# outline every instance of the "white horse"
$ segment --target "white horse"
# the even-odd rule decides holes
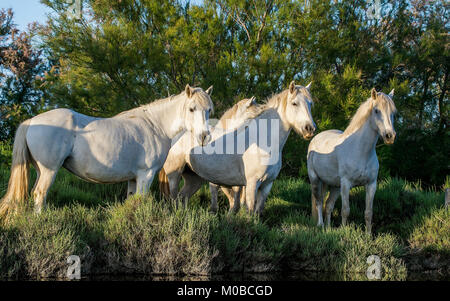
[[[46,195],[60,167],[64,167],[82,179],[97,183],[111,183],[128,181],[128,194],[144,193],[148,190],[154,176],[162,166],[170,148],[172,138],[185,129],[193,134],[201,145],[206,144],[210,138],[208,123],[209,115],[213,106],[209,95],[212,91],[212,87],[204,91],[200,88],[193,88],[187,85],[184,91],[178,95],[157,101],[119,114],[111,118],[97,118],[88,116],[66,109],[56,109],[43,113],[23,122],[18,128],[14,142],[12,167],[8,190],[1,203],[0,214],[4,216],[26,198],[28,191],[28,171],[29,163],[33,164],[37,172],[37,179],[32,192],[36,211],[40,212],[45,205]]]
[[[219,187],[229,200],[229,208],[230,212],[236,212],[239,210],[241,202],[245,201],[245,197],[242,196],[245,192],[243,186],[235,186],[231,187],[221,186],[210,182],[209,184],[211,196],[211,210],[216,213],[218,209],[218,193]],[[262,112],[263,106],[253,103],[253,107],[247,107],[254,109],[249,112],[249,110],[245,111],[241,113],[234,114],[233,119],[225,113],[221,120],[223,128],[229,131],[237,129],[245,123],[250,119],[254,119]]]
[[[174,143],[170,150],[165,163],[159,174],[159,183],[160,191],[167,197],[174,199],[178,196],[178,184],[180,180],[186,164],[186,155],[191,148],[195,146],[191,135],[187,133],[183,133],[180,137],[173,138]],[[262,106],[257,104],[254,96],[249,99],[242,99],[226,111],[211,131],[211,141],[223,136],[226,133],[234,130],[260,114]],[[170,182],[167,174],[171,174],[171,179]]]
[[[379,135],[386,144],[393,144],[396,134],[394,127],[394,115],[396,111],[395,105],[392,100],[394,89],[387,95],[381,92],[377,93],[375,89],[372,89],[370,98],[360,106],[345,131],[331,130],[322,132],[313,138],[308,148],[307,163],[308,173],[311,184],[312,196],[312,216],[318,220],[318,226],[323,226],[322,209],[323,199],[327,185],[330,193],[326,203],[326,214],[328,227],[330,223],[331,215],[336,200],[340,193],[342,201],[342,224],[346,225],[350,210],[349,205],[349,191],[354,186],[365,186],[366,192],[366,200],[365,219],[367,232],[371,232],[373,198],[376,190],[377,178],[379,166],[375,148]]]
[[[245,197],[248,210],[258,214],[262,213],[265,201],[271,189],[273,182],[278,175],[281,168],[281,152],[292,128],[306,139],[312,138],[315,129],[315,125],[311,115],[312,98],[309,89],[310,85],[306,86],[297,86],[292,81],[288,89],[272,97],[263,108],[263,112],[257,117],[243,130],[238,129],[226,134],[222,140],[227,148],[231,145],[235,149],[235,153],[214,153],[210,154],[203,152],[197,147],[186,150],[185,160],[188,168],[183,174],[185,184],[179,195],[185,202],[199,189],[204,180],[226,187],[245,186]],[[167,173],[169,179],[170,189],[177,189],[179,176],[176,171],[171,174]],[[207,147],[218,142],[213,138]],[[269,151],[266,144],[269,140],[272,144]],[[241,145],[239,141],[246,141]],[[237,151],[241,146],[242,150]]]

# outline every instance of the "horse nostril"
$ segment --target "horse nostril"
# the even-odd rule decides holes
[[[389,141],[393,142],[393,141],[395,138],[395,134],[391,132],[390,133],[386,133],[385,135],[385,139]]]
[[[203,143],[205,142],[209,135],[209,132],[205,131],[206,132],[202,132],[200,136],[201,139],[200,139],[202,142]]]
[[[315,131],[314,127],[312,127],[312,126],[308,124],[308,125],[305,126],[306,133],[307,132],[311,134]]]

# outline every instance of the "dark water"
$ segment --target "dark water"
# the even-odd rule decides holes
[[[363,280],[367,280],[364,274],[347,274],[345,275],[333,273],[308,271],[298,271],[294,272],[258,273],[232,273],[204,276],[193,275],[183,276],[153,275],[93,275],[81,279],[87,281],[93,280],[100,281],[342,281]],[[408,272],[406,281],[450,281],[450,275],[442,273],[438,271],[423,271],[421,272]]]
[[[363,281],[368,280],[365,274],[343,274],[326,272],[308,271],[292,271],[288,272],[258,273],[231,273],[201,276],[203,275],[159,275],[137,274],[96,274],[82,277],[81,281]],[[430,271],[408,272],[406,280],[409,281],[450,281],[450,274],[435,270]],[[45,279],[40,279],[45,281],[62,280],[67,279],[58,279],[49,278]],[[19,280],[26,281],[35,281],[36,279],[25,278]],[[0,281],[13,281],[18,279],[6,279],[0,278]]]

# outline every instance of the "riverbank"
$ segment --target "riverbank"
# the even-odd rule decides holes
[[[236,215],[227,215],[225,198],[220,198],[221,211],[216,215],[209,212],[209,196],[206,186],[197,193],[187,209],[176,209],[173,205],[154,196],[130,198],[122,202],[126,185],[97,185],[84,182],[62,170],[49,194],[49,209],[39,216],[27,211],[7,225],[0,226],[0,277],[9,279],[28,278],[37,279],[51,277],[64,278],[67,270],[67,257],[72,254],[80,256],[83,275],[95,274],[146,275],[212,275],[228,273],[259,273],[297,271],[324,272],[348,280],[365,280],[368,256],[377,255],[381,258],[382,280],[406,280],[409,274],[423,270],[432,270],[444,275],[450,274],[450,211],[443,207],[444,195],[441,190],[425,191],[400,179],[388,179],[379,183],[374,205],[374,233],[372,237],[364,233],[364,189],[354,189],[351,193],[351,225],[340,228],[339,200],[333,213],[334,228],[328,229],[317,228],[309,217],[310,209],[310,192],[308,183],[299,179],[277,179],[269,197],[263,218],[250,217],[243,211]],[[2,171],[1,183],[7,183],[7,172]],[[6,187],[2,186],[2,195]]]

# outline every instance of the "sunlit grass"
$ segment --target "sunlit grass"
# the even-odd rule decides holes
[[[229,272],[272,272],[292,270],[331,271],[342,279],[365,279],[368,255],[378,255],[382,262],[384,280],[404,280],[407,275],[407,263],[404,258],[409,254],[447,256],[450,252],[449,209],[443,209],[444,197],[443,189],[423,190],[419,185],[392,178],[380,181],[374,203],[374,236],[366,235],[364,227],[364,189],[354,188],[350,194],[351,213],[349,226],[340,227],[340,200],[335,205],[332,228],[317,228],[310,217],[310,185],[301,179],[281,178],[275,181],[262,217],[249,216],[243,209],[234,216],[227,213],[227,202],[222,194],[219,199],[220,210],[218,214],[209,213],[209,192],[206,185],[193,197],[187,209],[177,208],[172,204],[159,199],[159,193],[145,197],[132,197],[125,201],[126,184],[104,185],[87,183],[61,169],[49,193],[48,202],[49,208],[39,215],[28,212],[13,219],[11,223],[0,226],[0,277],[19,278],[64,277],[67,266],[66,257],[72,254],[80,255],[83,265],[83,273],[184,274],[206,275]],[[0,194],[4,194],[9,173],[5,167],[0,172]]]

